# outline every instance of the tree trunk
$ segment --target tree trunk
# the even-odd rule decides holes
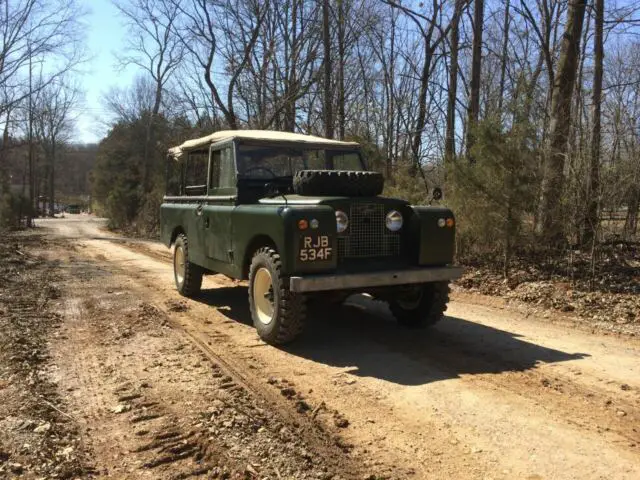
[[[543,177],[541,189],[539,233],[551,244],[562,241],[564,219],[560,210],[563,187],[564,168],[571,117],[572,98],[580,53],[580,41],[585,12],[585,0],[570,0],[565,31],[561,45],[560,57],[554,81],[549,130],[549,148],[543,164]]]
[[[55,213],[55,173],[56,151],[56,138],[52,136],[51,141],[51,148],[50,165],[48,174],[49,188],[49,215],[53,217]]]
[[[298,0],[294,0],[291,5],[291,34],[292,38],[291,45],[291,55],[286,55],[287,62],[291,62],[288,66],[288,70],[286,76],[284,95],[286,103],[284,110],[284,130],[294,132],[295,130],[296,108],[296,102],[294,90],[296,89],[297,80],[296,61],[298,57],[298,51],[299,47],[298,43]],[[288,46],[289,42],[285,45]]]
[[[414,177],[419,169],[421,172],[420,161],[420,152],[422,144],[422,137],[426,122],[428,85],[431,73],[430,67],[431,65],[432,51],[430,45],[429,39],[425,39],[425,57],[421,77],[420,89],[418,99],[419,104],[414,136],[412,143],[413,162],[410,174]]]
[[[595,0],[594,69],[592,116],[592,125],[590,165],[590,174],[587,189],[587,198],[588,204],[585,227],[584,243],[588,243],[596,238],[598,222],[600,175],[601,133],[601,114],[603,71],[603,46],[604,0]]]
[[[323,0],[323,35],[324,57],[324,110],[323,114],[324,118],[325,136],[332,139],[334,135],[333,109],[333,102],[331,84],[331,76],[332,72],[331,59],[331,43],[329,17],[329,0]]]
[[[446,131],[445,138],[445,162],[452,162],[455,157],[455,120],[457,92],[458,69],[459,31],[459,23],[466,0],[455,0],[454,14],[451,23],[450,41],[451,43],[451,54],[449,76],[449,85],[447,103]]]
[[[467,137],[467,153],[471,162],[473,162],[470,152],[474,143],[475,129],[479,118],[480,100],[481,63],[482,44],[484,9],[484,0],[475,0],[474,13],[474,32],[472,48],[472,63],[470,89],[470,96],[468,108]]]
[[[396,16],[392,11],[391,14],[390,34],[389,61],[388,74],[385,74],[385,91],[387,108],[386,115],[386,175],[388,181],[393,184],[393,167],[395,160],[395,125],[394,123],[396,118],[395,111],[395,94],[394,83],[395,79],[396,49]]]
[[[629,197],[627,212],[623,232],[623,239],[629,241],[637,233],[638,216],[640,205],[640,189],[635,185],[631,188],[631,193]]]
[[[503,100],[505,87],[506,71],[506,67],[508,59],[508,49],[510,25],[510,0],[506,0],[503,30],[503,36],[502,53],[500,79],[498,97],[498,113],[500,121],[502,123],[503,111]]]
[[[338,72],[338,115],[339,119],[338,128],[338,137],[340,140],[344,140],[345,134],[345,91],[344,78],[345,56],[345,11],[344,0],[337,0],[338,14],[338,55],[339,59]]]
[[[11,107],[6,110],[5,122],[4,125],[2,138],[3,140],[0,149],[0,194],[3,194],[6,190],[8,193],[10,186],[9,187],[8,169],[6,155],[7,150],[9,146],[10,137],[9,126],[11,123]]]

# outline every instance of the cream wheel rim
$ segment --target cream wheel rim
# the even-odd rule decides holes
[[[264,325],[268,325],[273,321],[274,307],[273,303],[274,299],[272,276],[269,270],[264,267],[260,267],[255,274],[253,284],[253,296],[255,311],[259,321]]]
[[[174,268],[176,280],[178,284],[182,284],[184,280],[185,274],[185,259],[184,250],[182,246],[177,246],[175,250],[174,257]]]

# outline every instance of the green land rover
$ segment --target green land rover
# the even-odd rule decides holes
[[[414,327],[431,325],[441,319],[448,301],[449,281],[460,276],[461,269],[453,266],[455,222],[452,212],[446,208],[412,205],[402,200],[382,197],[383,178],[379,173],[367,171],[358,144],[293,133],[243,130],[218,132],[203,138],[190,140],[168,151],[167,193],[161,206],[161,238],[173,251],[174,278],[178,291],[184,296],[195,296],[201,288],[203,275],[218,273],[236,279],[249,279],[248,297],[252,319],[260,337],[268,343],[279,344],[291,341],[303,330],[307,301],[317,299],[339,302],[356,293],[366,293],[387,303],[400,324]]]

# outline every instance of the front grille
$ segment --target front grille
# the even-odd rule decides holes
[[[364,258],[396,256],[400,254],[400,232],[390,232],[386,227],[385,223],[386,213],[385,206],[381,204],[357,203],[352,205],[349,216],[349,227],[346,233],[338,238],[338,248],[339,258]]]

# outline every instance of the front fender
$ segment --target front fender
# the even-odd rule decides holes
[[[285,274],[322,272],[333,270],[337,267],[337,237],[335,212],[332,207],[324,205],[316,205],[314,206],[304,206],[286,207],[281,213],[285,226],[286,237],[290,242],[280,256],[287,260],[283,263],[283,269]],[[297,224],[302,220],[306,220],[309,225],[315,220],[319,223],[315,229],[310,226],[302,231]],[[315,255],[317,251],[321,256]]]
[[[414,213],[411,219],[410,232],[410,238],[411,250],[414,254],[418,265],[423,266],[448,265],[453,263],[455,248],[455,218],[451,210],[443,207],[417,206],[410,206]],[[441,219],[453,219],[453,226],[440,227],[437,222]]]
[[[290,206],[276,205],[270,206],[264,205],[238,206],[233,212],[234,237],[235,241],[234,248],[236,259],[250,259],[254,252],[265,243],[273,243],[281,258],[283,274],[322,272],[335,269],[337,264],[337,246],[335,214],[333,208],[323,205],[294,205]],[[301,261],[300,256],[300,250],[306,235],[315,237],[326,236],[332,254],[329,259],[320,259],[312,261]],[[304,219],[310,224],[313,219],[318,220],[318,228],[313,229],[309,226],[304,230],[299,229],[298,222]]]

